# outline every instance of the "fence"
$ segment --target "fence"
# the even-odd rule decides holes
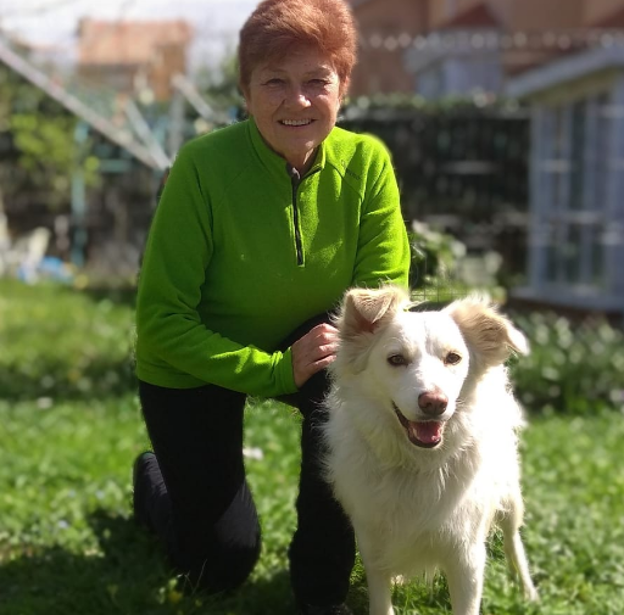
[[[451,234],[464,243],[470,252],[482,253],[493,251],[501,254],[505,274],[512,275],[524,274],[526,265],[529,194],[529,147],[530,129],[528,113],[525,109],[513,107],[498,107],[480,108],[474,105],[459,104],[449,108],[409,109],[400,110],[385,108],[363,111],[348,107],[340,123],[343,128],[379,135],[391,151],[401,190],[404,215],[407,221],[422,221]]]

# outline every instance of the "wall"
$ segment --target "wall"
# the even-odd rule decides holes
[[[584,7],[587,0],[499,0],[499,4],[504,8],[503,16],[509,29],[514,30],[542,30],[550,28],[564,29],[581,27],[583,23]]]
[[[588,6],[592,5],[592,12],[607,11],[610,6],[624,6],[623,0],[459,0],[452,1],[445,0],[428,0],[428,8],[430,23],[432,29],[440,28],[454,17],[480,5],[486,5],[506,30],[538,30],[548,28],[570,28],[579,27],[583,22],[584,16]]]
[[[400,47],[395,49],[379,48],[373,45],[371,39],[374,35],[385,37],[397,37],[405,33],[411,38],[425,31],[427,23],[427,0],[370,0],[354,6],[354,12],[360,33],[359,60],[353,74],[350,92],[352,96],[369,95],[379,92],[414,92],[413,76],[405,71],[403,58],[404,49]]]
[[[587,1],[584,10],[584,22],[590,24],[599,23],[615,14],[619,12],[624,12],[624,0],[590,0],[592,1]]]

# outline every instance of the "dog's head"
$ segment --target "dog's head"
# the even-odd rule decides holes
[[[502,365],[512,352],[527,353],[528,349],[524,336],[487,301],[474,297],[453,302],[441,311],[409,311],[413,305],[405,291],[394,287],[384,287],[376,290],[352,289],[346,294],[337,322],[340,339],[340,346],[332,370],[337,386],[375,402],[375,406],[383,408],[386,421],[403,430],[411,443],[419,448],[434,449],[442,444],[447,424],[470,391],[488,370]]]

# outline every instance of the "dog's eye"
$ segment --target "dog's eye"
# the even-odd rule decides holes
[[[459,363],[460,362],[462,358],[458,353],[454,352],[449,352],[446,356],[443,362],[447,365],[455,365]]]
[[[408,361],[403,355],[397,354],[388,357],[387,362],[392,366],[403,366],[408,364]]]

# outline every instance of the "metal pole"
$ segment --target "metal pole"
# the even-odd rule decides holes
[[[74,132],[75,152],[75,164],[71,180],[71,208],[73,227],[71,250],[71,261],[77,268],[82,268],[86,260],[85,253],[88,236],[86,225],[86,190],[83,163],[85,145],[89,130],[89,125],[83,121],[78,121]]]

